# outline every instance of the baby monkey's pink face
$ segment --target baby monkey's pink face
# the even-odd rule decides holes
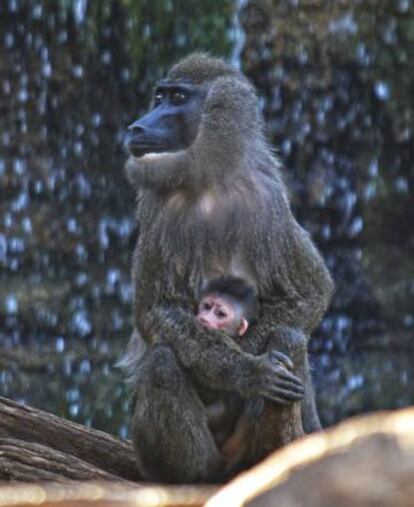
[[[205,327],[220,330],[233,337],[242,336],[246,331],[248,327],[248,322],[244,317],[242,311],[242,306],[233,301],[228,298],[215,294],[207,294],[200,302],[196,319]]]

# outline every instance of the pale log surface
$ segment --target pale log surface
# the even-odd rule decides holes
[[[207,502],[206,507],[215,507],[230,506],[272,507],[276,505],[280,507],[409,507],[413,506],[414,490],[414,407],[392,412],[385,412],[352,418],[324,432],[310,435],[295,442],[276,452],[255,467],[237,477]]]
[[[246,504],[249,507],[272,507],[276,505],[287,507],[305,506],[310,507],[412,507],[414,499],[414,456],[412,451],[406,452],[396,436],[379,433],[353,442],[347,450],[326,456],[296,472],[284,483],[259,496]]]
[[[33,443],[50,448],[48,457],[53,450],[58,451],[67,455],[71,455],[91,465],[91,470],[95,467],[104,473],[133,481],[139,480],[139,474],[134,451],[130,443],[122,442],[103,432],[91,429],[37,409],[25,406],[0,396],[0,453],[4,454],[8,448],[7,439],[19,440]],[[9,445],[16,445],[15,441]],[[56,455],[55,459],[62,459]]]
[[[205,486],[160,486],[156,485],[134,486],[127,482],[119,483],[97,481],[91,482],[78,482],[68,481],[64,483],[16,484],[0,486],[0,507],[32,507],[37,504],[46,507],[112,507],[116,506],[123,507],[202,507],[208,499],[217,491],[217,487]]]

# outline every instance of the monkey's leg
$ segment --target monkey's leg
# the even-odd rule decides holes
[[[303,385],[305,391],[302,403],[302,416],[303,428],[306,433],[320,430],[321,426],[316,406],[309,365],[307,347],[308,339],[303,333],[295,329],[279,326],[278,325],[272,333],[268,346],[268,350],[274,349],[289,356],[294,366],[294,373],[302,379]]]
[[[310,374],[310,370],[308,362],[308,358],[306,356],[306,366],[303,371],[303,377],[304,381],[305,393],[304,398],[302,404],[302,418],[303,426],[305,433],[310,433],[321,430],[322,428],[319,416],[317,409],[314,391]]]
[[[135,408],[133,418],[133,441],[141,471],[145,479],[160,482],[179,483],[212,482],[218,479],[223,466],[222,459],[207,425],[205,409],[192,384],[177,362],[174,352],[166,345],[158,345],[145,355],[139,368],[137,383],[134,395]]]
[[[212,434],[217,447],[220,448],[233,432],[237,422],[239,420],[244,403],[244,401],[237,393],[221,393],[222,398],[209,405],[205,408],[207,417],[208,426]]]
[[[241,461],[248,449],[251,436],[252,436],[253,424],[247,419],[243,417],[240,417],[235,429],[228,439],[226,440],[221,448],[221,451],[225,460],[225,466],[227,471],[233,470],[236,465]]]
[[[253,423],[244,413],[240,418],[234,432],[221,448],[226,462],[225,478],[228,480],[241,471],[254,465],[276,450],[303,436],[304,434],[301,415],[301,402],[295,402],[289,405],[280,405],[266,401],[259,421]]]
[[[255,423],[252,417],[252,409],[261,400],[252,400],[246,403],[246,409],[241,417],[241,421],[246,418],[252,422],[249,439],[239,437],[239,442],[248,441],[247,449],[242,449],[247,445],[241,444],[242,455],[237,456],[237,462],[230,463],[229,475],[233,476],[237,472],[256,463],[275,450],[303,436],[305,432],[313,431],[320,429],[319,422],[311,381],[308,361],[307,344],[307,339],[305,335],[297,330],[277,325],[272,332],[268,344],[267,350],[277,358],[285,368],[301,378],[304,388],[304,397],[302,402],[297,401],[287,404],[279,404],[265,400],[263,412],[257,411],[259,418]],[[228,443],[232,451],[237,443],[237,430],[233,436]],[[283,354],[287,355],[284,359]]]

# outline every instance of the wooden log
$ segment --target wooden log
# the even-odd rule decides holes
[[[70,454],[64,453],[40,444],[9,438],[0,438],[0,481],[38,482],[39,481],[55,481],[76,480],[80,481],[93,480],[102,480],[125,481],[119,477],[108,473]]]
[[[101,431],[91,429],[37,409],[25,406],[0,396],[0,437],[6,446],[6,439],[11,439],[34,443],[62,453],[71,455],[109,474],[128,480],[137,481],[140,477],[133,448],[129,442],[122,442]],[[0,442],[0,452],[4,451]]]

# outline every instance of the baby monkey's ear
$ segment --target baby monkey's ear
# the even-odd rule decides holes
[[[244,318],[243,317],[238,331],[238,336],[243,336],[246,332],[249,326],[249,325],[248,321]]]

